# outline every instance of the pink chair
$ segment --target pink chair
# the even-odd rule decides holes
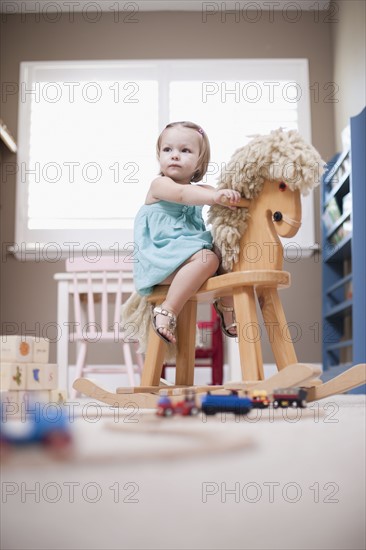
[[[131,292],[132,276],[132,263],[124,262],[122,257],[118,262],[112,257],[102,258],[95,262],[86,261],[84,258],[78,257],[71,260],[66,260],[66,271],[73,274],[73,293],[75,332],[70,334],[70,341],[77,342],[76,378],[82,377],[88,373],[127,373],[131,387],[135,385],[135,372],[141,375],[143,366],[143,356],[137,352],[138,342],[129,335],[123,332],[120,325],[121,305]],[[120,365],[99,365],[91,366],[86,363],[88,345],[94,345],[100,342],[115,342],[121,344],[123,353],[124,362]],[[131,283],[127,293],[124,285],[127,277]],[[100,314],[96,313],[100,308]],[[75,391],[73,397],[77,396]]]

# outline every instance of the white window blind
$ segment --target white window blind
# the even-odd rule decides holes
[[[158,134],[167,123],[174,120],[191,120],[201,125],[209,136],[212,151],[211,161],[205,182],[214,185],[224,164],[238,147],[245,145],[253,134],[265,134],[278,127],[298,129],[306,140],[311,140],[307,60],[206,60],[23,62],[20,69],[19,125],[18,132],[19,143],[15,250],[41,250],[52,242],[59,251],[82,250],[92,243],[101,250],[114,250],[118,247],[125,248],[133,241],[133,220],[144,199],[150,183],[158,172],[155,145]],[[314,247],[313,195],[303,202],[303,227],[295,240],[302,249]]]

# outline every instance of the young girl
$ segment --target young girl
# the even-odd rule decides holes
[[[219,267],[219,258],[213,249],[211,233],[206,230],[202,217],[202,205],[224,204],[229,208],[233,209],[240,199],[240,194],[236,191],[228,189],[217,190],[211,186],[191,183],[200,181],[206,173],[210,155],[210,147],[208,138],[202,128],[191,122],[174,122],[166,126],[157,141],[157,155],[160,166],[160,176],[153,180],[143,205],[136,217],[134,227],[134,240],[138,246],[137,261],[134,265],[134,276],[136,289],[140,295],[149,295],[157,284],[170,284],[165,301],[160,306],[153,309],[152,320],[154,329],[158,335],[168,343],[175,343],[176,319],[185,304],[207,279],[216,273]],[[220,316],[224,333],[236,337],[224,323],[224,317],[230,314],[230,321],[234,320],[232,307],[227,307],[219,301],[216,306]]]

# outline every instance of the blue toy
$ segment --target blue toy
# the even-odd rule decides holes
[[[40,444],[53,449],[64,449],[70,446],[72,440],[70,432],[69,418],[64,407],[56,404],[41,404],[45,406],[26,410],[20,422],[4,419],[4,403],[1,403],[1,432],[0,441],[3,449],[6,448],[25,446],[33,444]]]
[[[201,403],[202,411],[207,415],[213,415],[219,412],[231,412],[238,415],[245,415],[253,408],[252,400],[248,397],[239,397],[238,392],[236,391],[231,391],[230,395],[214,395],[210,393],[203,397]]]

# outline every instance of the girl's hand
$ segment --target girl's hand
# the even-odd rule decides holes
[[[234,190],[228,189],[222,189],[217,191],[216,189],[214,199],[215,203],[225,206],[232,210],[237,210],[235,205],[239,203],[241,199],[241,196],[239,192]]]

